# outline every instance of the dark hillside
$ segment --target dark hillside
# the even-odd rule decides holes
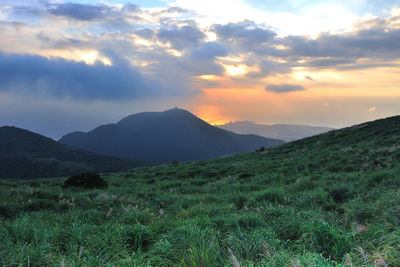
[[[121,159],[99,155],[67,146],[59,143],[51,139],[29,131],[14,127],[5,126],[0,128],[0,178],[32,178],[65,176],[73,174],[77,172],[86,171],[108,172],[125,171],[138,166],[147,165],[143,162],[127,159]]]
[[[147,112],[131,115],[114,124],[103,125],[87,133],[77,132],[68,134],[59,140],[59,142],[72,146],[104,155],[140,159],[157,163],[163,163],[177,161],[186,161],[215,158],[226,155],[253,151],[262,146],[272,146],[281,144],[285,142],[279,140],[266,138],[254,135],[239,135],[210,125],[189,112],[185,110],[175,108],[162,112]]]

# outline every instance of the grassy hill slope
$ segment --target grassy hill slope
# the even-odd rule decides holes
[[[62,180],[15,181],[11,180],[0,181],[0,199],[2,216],[0,228],[0,264],[5,265],[12,263],[26,265],[29,259],[30,265],[80,265],[97,266],[109,264],[125,266],[399,266],[400,259],[400,117],[392,117],[312,137],[272,148],[215,160],[192,162],[138,169],[105,177],[110,186],[105,190],[81,191],[77,189],[61,190]]]
[[[71,175],[83,171],[113,172],[132,169],[134,167],[146,165],[143,161],[139,161],[128,159],[123,159],[99,155],[67,146],[59,143],[49,138],[43,136],[20,128],[6,126],[0,128],[0,178],[22,178],[57,177]]]

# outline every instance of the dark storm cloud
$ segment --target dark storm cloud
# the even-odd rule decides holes
[[[213,60],[217,57],[221,57],[227,55],[229,51],[228,50],[225,46],[220,43],[216,42],[206,42],[201,44],[201,46],[194,48],[190,51],[190,57],[194,60]]]
[[[288,63],[281,63],[265,59],[259,59],[257,63],[255,65],[259,66],[257,71],[252,71],[247,74],[246,73],[246,77],[251,78],[261,78],[269,76],[273,74],[282,73],[289,73],[291,70],[291,65]]]
[[[43,48],[54,48],[59,49],[73,47],[78,47],[83,44],[81,43],[83,42],[78,39],[64,37],[62,38],[54,38],[43,32],[40,32],[36,34],[36,38],[38,38],[41,42]]]
[[[192,12],[188,10],[183,8],[177,7],[170,7],[167,9],[162,11],[162,13],[190,13]]]
[[[330,57],[337,60],[338,64],[342,64],[342,60],[346,60],[364,58],[374,58],[393,59],[400,58],[400,29],[389,29],[380,27],[366,30],[361,30],[351,34],[332,34],[326,33],[314,40],[298,36],[291,36],[284,39],[281,41],[289,48],[286,52],[287,56],[298,57]],[[334,65],[332,60],[320,60],[321,66],[325,65],[330,61],[329,66]]]
[[[284,93],[296,91],[302,91],[306,90],[303,86],[299,85],[289,84],[278,84],[280,85],[274,84],[270,84],[265,87],[265,90],[268,91],[278,93]]]
[[[101,63],[97,63],[94,65],[88,65],[84,63],[74,62],[58,58],[48,59],[40,56],[24,55],[7,55],[0,52],[0,90],[25,93],[50,95],[61,98],[68,98],[88,100],[100,99],[101,100],[125,100],[139,98],[147,96],[163,95],[162,88],[157,83],[148,79],[123,60],[116,60],[116,64],[112,66],[106,66]]]
[[[178,49],[185,49],[190,47],[197,46],[205,39],[205,34],[195,25],[186,25],[179,28],[178,27],[166,28],[159,30],[157,36],[161,41],[165,42],[169,42],[173,48]]]
[[[91,5],[72,3],[64,3],[55,5],[49,9],[49,12],[54,15],[67,17],[78,20],[87,21],[97,20],[104,19],[111,10],[110,6],[102,5]]]
[[[122,8],[118,8],[104,4],[83,4],[66,2],[68,3],[55,3],[48,1],[38,1],[40,2],[35,2],[30,5],[20,6],[14,6],[12,9],[12,14],[17,16],[30,17],[52,18],[57,17],[74,21],[82,21],[100,24],[106,30],[129,30],[132,28],[132,24],[141,21],[145,21],[141,16],[142,10],[139,6],[132,4],[125,4]]]
[[[136,12],[140,10],[140,7],[136,5],[131,3],[128,3],[124,5],[121,10],[123,12],[128,12],[128,13],[132,12]]]
[[[34,16],[32,17],[42,16],[46,14],[45,8],[44,8],[40,5],[28,5],[22,6],[17,5],[19,6],[14,6],[11,13],[12,15],[21,16]]]
[[[312,59],[309,61],[305,63],[304,63],[300,65],[304,65],[312,67],[326,67],[339,66],[343,65],[354,64],[356,61],[356,59],[342,58],[320,58],[322,59],[316,58],[318,59]]]
[[[227,56],[228,52],[227,48],[221,44],[216,42],[207,42],[202,44],[198,47],[194,48],[189,52],[179,61],[183,64],[185,69],[191,71],[191,75],[197,76],[200,75],[221,75],[225,69],[220,65],[215,62],[216,57],[221,56]]]
[[[13,27],[15,30],[19,30],[23,27],[27,25],[27,23],[26,22],[16,21],[0,21],[0,26],[7,26],[5,27],[9,26]]]
[[[220,40],[226,42],[243,46],[248,46],[252,47],[255,45],[259,45],[268,42],[276,36],[276,33],[270,30],[261,28],[251,21],[245,21],[237,23],[230,23],[223,25],[219,24],[213,25],[212,29],[214,30]]]
[[[144,29],[140,29],[135,31],[134,33],[139,36],[145,39],[150,39],[154,37],[155,35],[155,31],[153,29],[145,28]]]

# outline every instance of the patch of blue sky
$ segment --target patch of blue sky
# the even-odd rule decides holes
[[[400,7],[400,3],[399,0],[284,0],[280,1],[272,0],[249,0],[243,2],[253,7],[271,12],[282,12],[299,13],[303,10],[312,8],[313,6],[330,5],[340,5],[356,14],[361,16],[368,13],[375,15],[380,15],[384,9],[389,10],[395,7]]]

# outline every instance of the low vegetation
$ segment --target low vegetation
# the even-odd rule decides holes
[[[99,174],[91,172],[84,172],[72,176],[65,181],[62,187],[63,188],[79,187],[85,189],[105,188],[109,185],[107,183]]]
[[[399,266],[400,259],[400,116],[387,119],[339,130],[276,147],[214,160],[172,164],[161,166],[136,169],[128,172],[111,174],[103,178],[108,182],[108,188],[84,190],[74,187],[62,189],[65,179],[42,179],[34,181],[0,180],[0,266],[217,266]]]

